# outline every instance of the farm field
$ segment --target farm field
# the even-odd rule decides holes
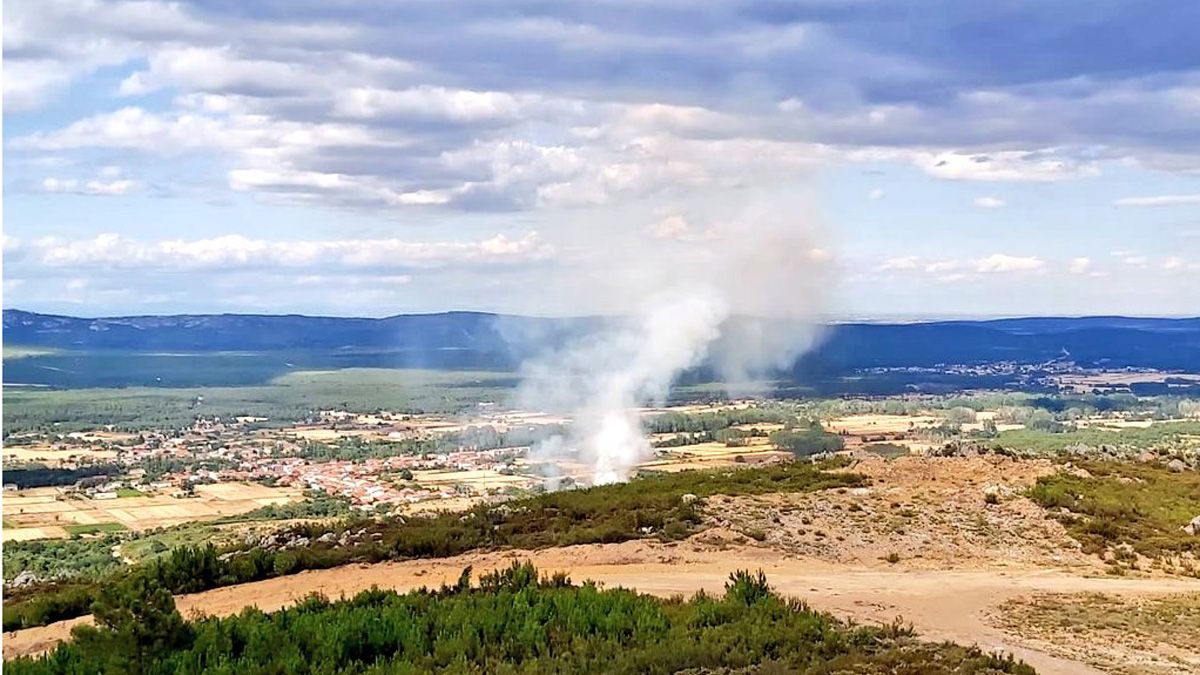
[[[75,447],[59,448],[44,444],[24,446],[16,445],[9,445],[3,448],[3,459],[4,463],[23,462],[35,462],[48,467],[54,467],[66,464],[73,464],[95,462],[100,462],[117,457],[117,452],[113,450],[95,449],[84,447]]]
[[[283,504],[302,499],[301,491],[293,488],[272,488],[257,484],[220,483],[196,486],[196,497],[176,498],[162,493],[139,498],[99,500],[82,498],[74,499],[57,499],[60,493],[57,488],[35,488],[5,493],[3,507],[5,524],[4,541],[46,538],[65,538],[85,527],[115,524],[122,528],[136,531],[197,521],[206,521],[239,514],[272,504]]]

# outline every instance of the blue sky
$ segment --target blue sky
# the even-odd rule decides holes
[[[4,15],[4,306],[84,315],[186,312],[293,312],[346,315],[473,309],[558,315],[625,311],[636,292],[614,291],[613,279],[651,279],[640,265],[695,266],[731,244],[785,227],[806,233],[795,260],[820,283],[800,285],[832,316],[1075,314],[1200,315],[1200,50],[1194,39],[1200,4],[1169,0],[1117,1],[818,0],[692,3],[665,1],[536,2],[150,1],[49,0],[6,4]]]

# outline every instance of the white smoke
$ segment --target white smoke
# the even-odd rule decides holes
[[[639,407],[664,401],[678,375],[708,360],[729,386],[744,392],[754,380],[773,369],[786,367],[815,341],[814,320],[819,307],[829,255],[815,245],[819,231],[809,209],[780,209],[780,200],[774,198],[772,211],[756,210],[697,226],[677,214],[647,228],[640,238],[608,243],[604,249],[620,253],[599,262],[607,269],[577,271],[605,281],[592,290],[625,299],[626,310],[606,328],[524,363],[519,398],[520,407],[570,415],[573,420],[568,436],[552,438],[534,449],[534,458],[574,465],[592,485],[626,480],[636,465],[654,454],[639,419]]]

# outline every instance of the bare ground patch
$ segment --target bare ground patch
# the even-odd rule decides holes
[[[1046,517],[1046,511],[1020,494],[1039,477],[1056,471],[1051,462],[992,456],[966,457],[909,457],[893,459],[867,458],[847,469],[870,477],[870,486],[807,494],[787,493],[753,496],[708,498],[704,507],[709,527],[724,531],[733,530],[768,546],[797,556],[847,564],[879,564],[926,569],[962,569],[1003,566],[1066,567],[1096,571],[1102,567],[1095,558],[1084,554],[1060,523]]]

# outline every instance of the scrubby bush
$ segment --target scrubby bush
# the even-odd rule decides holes
[[[349,673],[354,672],[561,673],[785,672],[805,674],[964,673],[1033,675],[1033,670],[1011,658],[985,654],[976,648],[917,642],[906,626],[854,627],[771,592],[763,573],[733,573],[722,599],[699,593],[690,599],[660,599],[621,589],[601,590],[593,584],[573,585],[565,576],[541,577],[530,563],[518,563],[483,577],[479,589],[470,589],[467,569],[456,586],[403,594],[371,588],[351,599],[334,602],[315,594],[288,609],[270,614],[253,609],[225,618],[182,623],[168,593],[150,583],[127,585],[106,596],[100,627],[77,629],[74,640],[39,658],[14,659],[4,666],[13,675],[132,672],[154,675],[201,673]]]

